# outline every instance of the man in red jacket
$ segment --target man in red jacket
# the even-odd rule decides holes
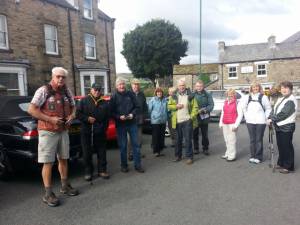
[[[28,110],[29,114],[38,119],[39,140],[38,149],[38,162],[43,163],[42,176],[45,189],[45,194],[43,197],[43,201],[50,206],[55,206],[59,205],[59,200],[52,191],[52,168],[56,155],[58,159],[58,168],[61,178],[62,185],[60,191],[61,193],[71,196],[78,195],[78,191],[71,186],[67,179],[68,177],[68,166],[67,161],[69,157],[69,137],[67,128],[72,120],[75,118],[75,103],[72,95],[70,91],[66,86],[65,81],[68,74],[67,70],[61,67],[54,67],[52,70],[52,78],[50,83],[39,88],[35,93]]]

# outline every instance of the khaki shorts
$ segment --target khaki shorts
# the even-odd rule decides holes
[[[57,154],[57,158],[62,159],[68,159],[69,157],[69,138],[68,131],[56,132],[52,132],[43,130],[39,130],[39,134],[38,155],[38,162],[41,163],[51,163],[55,162],[55,157]]]

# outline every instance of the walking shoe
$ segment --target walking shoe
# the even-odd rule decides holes
[[[47,196],[48,195],[43,196],[43,199],[42,199],[44,203],[45,203],[49,206],[51,207],[55,207],[59,205],[60,204],[59,200],[52,191],[51,194]]]
[[[129,171],[128,167],[121,167],[121,172],[125,173],[129,172]]]
[[[249,163],[254,163],[255,158],[254,160],[254,158],[250,158],[249,161]]]
[[[276,165],[275,168],[275,169],[279,170],[284,168],[278,165]]]
[[[279,170],[280,173],[285,174],[291,173],[290,172],[290,171],[284,168],[283,168]]]
[[[209,150],[205,150],[204,149],[203,154],[207,156],[211,154],[207,151]]]
[[[90,174],[86,174],[84,177],[85,180],[87,181],[91,181],[92,179],[92,175]]]
[[[187,159],[186,162],[187,165],[189,165],[193,164],[193,160],[191,159]]]
[[[133,161],[133,155],[129,155],[128,158],[129,161]]]
[[[155,154],[154,152],[154,155],[155,157],[159,157],[160,155],[160,154],[156,152]]]
[[[145,172],[143,168],[141,167],[135,167],[135,170],[140,173],[144,173]]]
[[[262,162],[258,159],[253,159],[253,163],[258,164]]]
[[[101,172],[97,175],[100,177],[104,179],[109,179],[110,177],[110,175],[106,172]]]
[[[226,161],[228,162],[232,162],[236,160],[236,158],[227,158]]]
[[[200,153],[199,150],[194,150],[194,154],[196,155]]]
[[[62,187],[61,186],[60,193],[65,194],[69,196],[75,196],[79,194],[78,190],[73,188],[69,183],[68,185],[66,185]]]
[[[182,160],[182,158],[180,157],[175,157],[177,158],[173,159],[173,162],[178,162]]]
[[[229,158],[225,155],[221,156],[222,159],[226,159]]]

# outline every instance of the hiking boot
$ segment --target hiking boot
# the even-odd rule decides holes
[[[121,167],[121,172],[125,173],[129,172],[129,171],[128,167]]]
[[[178,162],[182,160],[182,158],[180,157],[175,157],[177,158],[173,159],[173,162]]]
[[[85,180],[87,181],[91,181],[92,179],[92,175],[90,174],[86,174],[84,177]]]
[[[109,179],[110,177],[110,175],[106,172],[101,172],[97,175],[100,177],[104,179]]]
[[[203,154],[207,156],[211,154],[207,151],[209,150],[203,150]]]
[[[194,152],[195,156],[196,155],[200,153],[198,149],[195,149]]]
[[[42,199],[44,203],[45,203],[49,206],[51,207],[55,207],[59,205],[60,204],[59,200],[52,191],[51,194],[47,196],[48,195],[43,196],[43,199]]]
[[[128,157],[129,162],[130,161],[133,161],[133,155],[131,153]]]
[[[65,194],[69,196],[75,196],[79,194],[78,190],[73,188],[69,183],[68,185],[62,186],[60,190],[60,193]]]
[[[140,173],[144,173],[145,172],[143,168],[141,167],[135,167],[135,170]]]
[[[187,165],[189,165],[193,164],[193,159],[187,159],[186,162]]]

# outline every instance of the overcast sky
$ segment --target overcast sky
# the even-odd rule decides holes
[[[300,0],[250,0],[246,1],[236,0],[202,0],[202,62],[217,62],[218,57],[217,48],[217,43],[224,40],[226,45],[258,43],[267,42],[267,38],[272,35],[276,35],[276,42],[281,42],[293,34],[300,30]],[[183,38],[188,40],[189,44],[189,49],[186,56],[181,60],[181,64],[200,63],[200,0],[100,0],[100,9],[111,17],[116,18],[115,27],[115,34],[116,65],[117,73],[130,72],[125,59],[120,53],[122,50],[122,41],[124,33],[134,29],[138,25],[142,25],[146,22],[154,18],[160,18],[168,20],[178,26],[183,35]]]

